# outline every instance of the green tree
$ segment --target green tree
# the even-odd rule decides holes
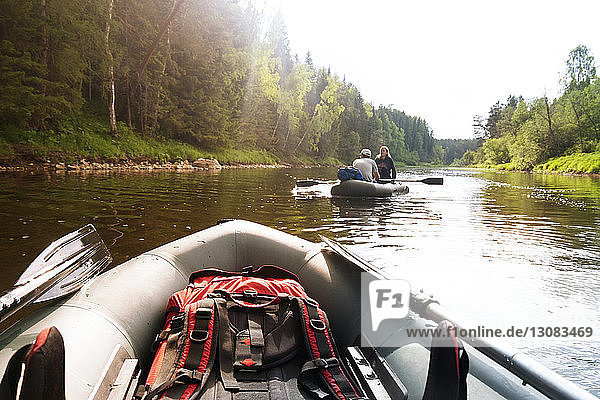
[[[444,151],[443,164],[447,165],[451,165],[455,160],[460,160],[463,156],[468,150],[474,151],[478,147],[478,143],[476,139],[442,139],[438,141],[439,145],[443,148]]]
[[[596,70],[594,58],[588,48],[584,45],[580,45],[570,51],[567,61],[565,82],[567,91],[572,90],[581,90],[591,84],[596,77]]]
[[[241,123],[240,128],[242,133],[240,144],[246,147],[256,147],[264,148],[270,143],[270,135],[277,123],[277,101],[282,98],[279,84],[280,76],[277,72],[278,59],[272,56],[270,50],[262,44],[258,44],[253,54],[251,67],[247,77],[242,105]]]
[[[299,140],[301,121],[307,119],[305,112],[305,100],[310,87],[312,72],[309,66],[305,64],[298,64],[293,67],[285,86],[284,97],[282,111],[287,117],[287,127],[281,148],[284,152],[287,148],[289,142],[298,142]]]
[[[508,144],[504,138],[489,138],[483,145],[483,152],[485,156],[485,162],[492,165],[508,163],[510,160],[510,156],[508,148]]]
[[[311,119],[308,124],[303,137],[308,145],[311,152],[314,152],[323,158],[333,155],[337,149],[339,138],[332,130],[333,125],[344,110],[344,106],[340,104],[338,98],[340,89],[342,84],[337,77],[331,77],[328,73],[327,78],[327,84],[320,96],[321,100],[316,106]],[[296,147],[296,152],[302,144],[302,139]]]

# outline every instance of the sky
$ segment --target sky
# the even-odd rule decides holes
[[[256,0],[256,6],[264,9],[267,16],[279,9],[287,26],[291,51],[303,60],[309,50],[315,66],[330,67],[332,72],[352,83],[358,88],[365,100],[376,106],[383,104],[425,119],[437,138],[473,138],[473,116],[478,115],[488,116],[489,108],[499,100],[502,104],[511,95],[521,95],[527,99],[542,97],[556,98],[560,95],[560,75],[564,74],[569,51],[582,44],[587,46],[596,59],[596,66],[600,69],[600,0],[453,0],[370,0],[366,1],[338,0]]]

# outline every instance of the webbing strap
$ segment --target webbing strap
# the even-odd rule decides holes
[[[264,340],[262,328],[262,324],[263,316],[256,312],[247,311],[248,329],[242,330],[236,335],[235,348],[235,358],[234,369],[237,370],[249,369],[254,370],[261,368],[263,364],[263,358]]]
[[[216,348],[213,331],[218,328],[218,320],[214,308],[214,299],[204,299],[186,306],[183,323],[182,336],[183,348],[179,348],[180,353],[173,376],[167,381],[151,391],[154,395],[165,391],[164,399],[179,399],[187,389],[193,386],[194,393],[198,393],[206,382],[215,360]]]
[[[262,328],[263,317],[260,313],[248,312],[248,327],[250,339],[251,346],[260,347],[264,347],[264,340]]]
[[[268,384],[266,381],[266,377],[265,375],[264,381],[244,381],[238,382],[240,392],[268,392]]]
[[[176,374],[170,379],[164,382],[158,386],[147,392],[145,396],[142,397],[142,399],[154,399],[154,396],[163,392],[165,392],[163,399],[179,399],[183,394],[187,388],[189,384],[185,384],[173,385],[177,382],[184,383],[180,380],[183,378],[188,378],[188,374],[186,374],[187,370],[181,374]],[[194,380],[198,380],[202,378],[202,374],[198,373],[199,375],[194,378]]]
[[[218,336],[219,352],[219,363],[221,378],[224,388],[229,391],[239,391],[240,388],[233,374],[233,353],[234,349],[233,336],[229,326],[229,319],[227,307],[227,302],[225,299],[215,298],[215,303],[219,321],[219,332]]]
[[[460,349],[461,353],[460,352],[459,367],[460,372],[459,383],[459,387],[458,400],[467,400],[467,377],[469,369],[469,359],[467,353],[461,343]]]
[[[209,305],[205,303],[213,302],[212,298],[207,301],[203,299],[202,304],[194,303],[198,305],[189,311],[195,313],[195,323],[193,329],[189,331],[188,335],[189,347],[188,355],[183,366],[183,368],[190,370],[197,370],[200,366],[204,353],[205,343],[209,336],[209,324],[213,315],[213,309],[211,304],[211,307],[200,307],[200,305]]]
[[[235,357],[234,368],[236,371],[243,370],[256,370],[262,367],[263,346],[253,346],[251,343],[251,338],[248,330],[246,329],[241,331],[236,335],[235,342]]]
[[[155,353],[158,349],[161,343],[169,338],[169,336],[179,333],[183,328],[184,323],[183,322],[184,317],[184,313],[179,313],[172,316],[171,321],[168,328],[163,330],[158,334],[156,336],[151,348],[152,352]]]
[[[303,366],[303,370],[298,379],[299,383],[305,386],[307,390],[311,389],[305,385],[309,382],[308,375],[312,372],[319,371],[319,375],[327,386],[331,393],[340,398],[349,400],[362,398],[364,397],[358,386],[350,381],[349,374],[345,372],[343,366],[339,361],[339,354],[332,339],[332,337],[326,317],[319,312],[318,304],[313,299],[302,299],[298,298],[298,307],[303,320],[302,326],[304,331],[307,348],[311,360]]]

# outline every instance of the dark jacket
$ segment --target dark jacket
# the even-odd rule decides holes
[[[376,165],[377,163],[380,179],[396,179],[396,171],[393,159],[389,155],[384,159],[380,158],[378,155],[375,159]]]

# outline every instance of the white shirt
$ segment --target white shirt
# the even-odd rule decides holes
[[[370,158],[360,158],[353,161],[353,167],[358,169],[361,173],[366,181],[371,182],[374,180],[374,172],[378,172],[377,166],[374,160]]]

